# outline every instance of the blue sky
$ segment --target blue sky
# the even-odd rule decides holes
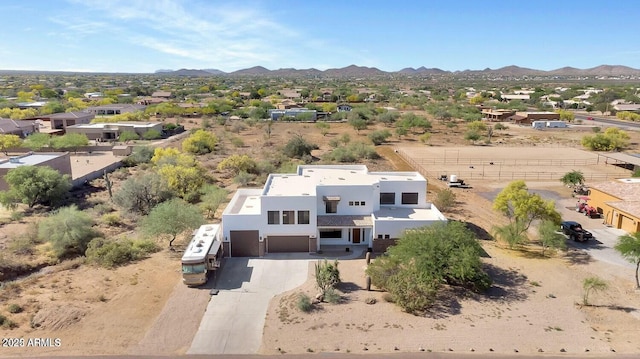
[[[397,0],[327,0],[323,1],[263,0],[218,1],[214,0],[42,0],[5,1],[0,2],[1,22],[0,69],[120,72],[153,72],[158,69],[207,68],[228,72],[259,65],[269,69],[288,68],[339,68],[354,64],[394,72],[406,67],[435,67],[447,70],[497,68],[510,65],[546,70],[567,66],[587,68],[605,64],[640,68],[640,41],[636,38],[640,31],[640,2],[633,0],[608,1],[539,0],[535,1]]]

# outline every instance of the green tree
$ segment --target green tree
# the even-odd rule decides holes
[[[218,171],[231,170],[234,175],[236,175],[241,172],[254,172],[257,166],[256,162],[252,158],[247,155],[239,155],[235,154],[228,157],[219,163],[217,167]]]
[[[640,290],[640,282],[639,278],[640,266],[640,232],[637,232],[630,234],[619,237],[618,242],[614,248],[626,259],[630,262],[636,264],[635,278],[636,280],[636,288]]]
[[[582,304],[586,306],[590,306],[589,300],[589,296],[590,292],[598,292],[606,290],[608,287],[608,283],[600,278],[596,277],[588,277],[583,280],[583,300]]]
[[[32,133],[26,137],[22,144],[23,147],[31,149],[33,151],[38,151],[45,147],[49,146],[51,142],[51,136],[46,133]]]
[[[374,145],[379,145],[385,142],[390,136],[391,138],[391,133],[387,130],[376,130],[378,131],[371,132],[368,136]]]
[[[204,154],[214,152],[216,145],[218,141],[217,137],[212,133],[208,132],[204,130],[198,130],[185,139],[182,145],[182,151],[197,154]]]
[[[351,118],[349,118],[348,123],[359,133],[360,130],[363,130],[367,128],[367,121],[363,119],[355,116]]]
[[[175,165],[168,164],[162,166],[157,169],[157,173],[165,180],[170,190],[174,192],[178,196],[188,201],[196,200],[199,195],[201,187],[204,185],[206,172],[203,167],[198,164],[194,164],[193,166]]]
[[[434,205],[441,211],[445,212],[452,208],[456,205],[456,195],[450,188],[446,188],[437,192],[436,191],[436,195],[433,201]]]
[[[296,135],[288,141],[283,150],[283,152],[287,157],[296,158],[301,158],[304,156],[310,156],[312,150],[318,149],[317,145],[309,143],[305,138],[300,135]]]
[[[470,131],[483,132],[487,130],[487,127],[485,123],[481,121],[473,121],[468,124],[468,128]]]
[[[137,140],[141,137],[138,134],[133,131],[125,131],[121,133],[120,134],[118,140],[121,142],[127,142],[135,140]]]
[[[141,223],[142,232],[151,237],[166,235],[170,236],[169,245],[170,248],[178,235],[188,230],[194,230],[205,222],[200,211],[196,206],[187,203],[180,199],[173,199],[159,204],[152,209],[148,216],[143,219]]]
[[[7,155],[8,157],[8,150],[11,149],[16,148],[21,146],[22,142],[22,141],[19,136],[11,134],[0,134],[0,151],[4,153],[6,157]]]
[[[154,206],[169,199],[172,195],[166,183],[160,175],[152,172],[146,172],[129,178],[123,182],[119,190],[113,194],[113,199],[114,203],[126,211],[132,213],[144,215],[148,214]]]
[[[526,233],[533,221],[538,220],[550,220],[559,225],[561,219],[560,214],[556,211],[554,202],[550,200],[544,200],[537,194],[529,193],[528,189],[524,181],[520,180],[512,182],[503,189],[496,197],[493,203],[493,209],[505,215],[510,222],[506,227],[505,225],[501,231],[499,226],[494,229],[494,232],[507,241],[511,247],[522,242],[527,238]]]
[[[460,287],[479,291],[487,289],[491,283],[489,276],[483,271],[480,256],[483,251],[472,232],[462,222],[445,222],[406,231],[393,247],[387,249],[387,255],[379,257],[368,266],[366,272],[371,278],[373,285],[390,293],[396,303],[409,313],[420,313],[432,305],[440,288],[444,285]]]
[[[597,133],[593,136],[589,135],[583,136],[581,140],[581,144],[588,149],[595,151],[617,151],[628,147],[630,137],[627,132],[615,127],[609,127],[602,133]]]
[[[214,218],[216,212],[220,205],[226,201],[228,196],[228,193],[225,189],[212,185],[206,187],[203,191],[204,193],[202,197],[200,206],[205,213],[207,218]]]
[[[544,257],[546,249],[558,249],[563,250],[567,248],[565,236],[557,231],[558,225],[552,221],[546,220],[542,221],[538,228],[538,232],[540,241],[542,246],[542,254]]]
[[[67,133],[65,135],[53,138],[52,143],[53,147],[57,149],[71,150],[76,153],[79,147],[86,146],[88,145],[89,141],[86,135],[78,133]]]
[[[41,221],[38,226],[38,236],[40,240],[50,242],[52,246],[54,253],[59,260],[69,256],[84,254],[88,243],[94,238],[99,235],[93,228],[94,222],[89,214],[80,210],[74,205],[60,208],[49,216]]]
[[[464,138],[464,139],[469,141],[472,142],[472,143],[477,141],[482,138],[481,134],[477,131],[473,130],[469,130],[465,133]]]
[[[10,189],[0,193],[0,202],[4,205],[11,206],[18,202],[26,204],[29,208],[33,208],[36,204],[49,205],[49,206],[58,204],[70,190],[72,186],[70,176],[60,174],[58,171],[46,166],[20,166],[8,171],[4,178]]]
[[[576,170],[572,170],[564,175],[560,180],[564,185],[569,185],[574,186],[583,184],[585,179],[584,175],[582,171]]]

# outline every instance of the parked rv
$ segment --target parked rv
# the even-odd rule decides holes
[[[551,128],[566,128],[567,126],[566,122],[562,121],[547,121],[546,123],[546,127]]]
[[[547,123],[547,121],[533,121],[531,124],[533,129],[542,129],[546,127]]]
[[[223,248],[221,239],[222,233],[220,224],[206,224],[196,230],[182,257],[182,267],[183,281],[186,285],[193,286],[203,285],[207,282],[209,273],[213,272],[220,267],[223,254]]]

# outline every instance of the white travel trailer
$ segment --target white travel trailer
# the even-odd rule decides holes
[[[182,257],[182,267],[183,281],[186,285],[193,286],[204,284],[207,282],[209,273],[219,268],[223,255],[223,250],[221,238],[221,225],[217,224],[207,224],[202,226],[195,232]]]
[[[531,124],[533,129],[542,129],[546,127],[547,127],[547,121],[533,121]]]
[[[548,128],[566,128],[567,126],[566,122],[562,121],[548,121],[547,120],[546,125]]]

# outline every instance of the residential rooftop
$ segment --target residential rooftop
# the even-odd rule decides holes
[[[429,208],[418,208],[396,207],[391,206],[389,207],[382,207],[377,211],[372,214],[376,220],[389,220],[396,221],[419,220],[446,220],[443,214],[433,206]]]
[[[637,201],[640,197],[640,178],[626,178],[624,179],[618,179],[613,181],[598,183],[591,185],[591,187],[616,197],[623,201]]]
[[[126,126],[140,128],[150,128],[158,125],[161,122],[145,122],[127,121],[122,122],[116,122],[100,123],[80,124],[69,126],[68,127],[80,128],[91,129],[98,129],[111,128],[121,126]]]
[[[16,168],[20,166],[27,165],[31,165],[31,166],[40,164],[62,156],[66,155],[66,153],[29,153],[24,155],[7,158],[0,160],[0,168],[7,168],[11,169]]]

